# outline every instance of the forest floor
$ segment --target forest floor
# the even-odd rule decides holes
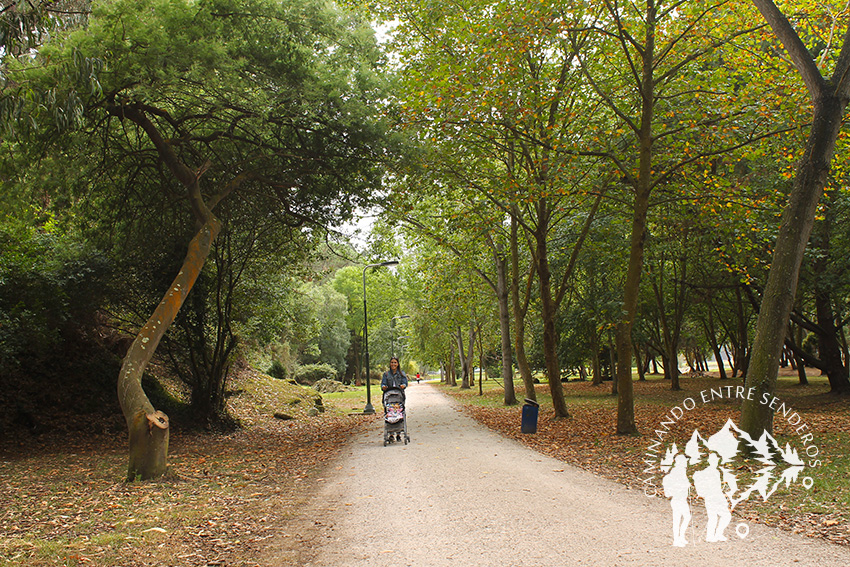
[[[584,381],[564,383],[570,418],[554,420],[548,384],[538,384],[535,389],[540,406],[537,433],[524,435],[521,431],[521,408],[503,406],[504,389],[492,381],[485,381],[482,396],[477,386],[467,390],[445,386],[441,388],[464,406],[465,411],[479,422],[542,453],[645,492],[654,490],[644,482],[648,446],[658,438],[655,432],[675,407],[685,408],[671,430],[674,436],[665,438],[665,445],[672,439],[679,441],[681,448],[696,428],[706,438],[723,427],[727,420],[739,421],[740,400],[734,399],[736,388],[744,385],[740,379],[719,380],[716,376],[708,375],[701,377],[681,377],[681,391],[671,391],[670,382],[657,377],[635,382],[635,417],[640,436],[615,435],[617,403],[609,381],[598,387]],[[813,484],[807,491],[800,483],[781,488],[766,501],[755,495],[735,508],[736,517],[850,546],[850,446],[850,398],[830,395],[824,378],[810,377],[810,385],[800,386],[795,373],[783,371],[778,384],[776,410],[784,401],[787,415],[777,413],[774,422],[775,436],[781,447],[790,444],[807,461],[804,446],[815,446],[808,450],[821,462],[804,470],[803,476],[811,476]],[[520,381],[516,396],[522,401],[525,392]],[[809,427],[800,432],[794,431],[804,423]],[[711,388],[717,392],[722,389],[712,402]],[[801,435],[809,432],[813,438],[802,439]],[[658,492],[662,493],[660,482],[656,482]],[[801,420],[791,417],[795,411]],[[701,398],[704,391],[708,404]]]
[[[353,432],[376,417],[348,416],[345,408],[328,405],[325,412],[310,416],[317,392],[257,374],[239,377],[231,386],[239,393],[228,400],[232,414],[238,416],[244,427],[232,433],[186,432],[172,426],[169,454],[169,474],[158,482],[125,483],[127,460],[126,433],[114,430],[115,415],[103,415],[102,433],[92,433],[98,424],[73,424],[74,418],[65,415],[65,427],[42,427],[48,431],[34,438],[25,433],[0,439],[0,566],[126,566],[256,566],[268,539],[277,536],[290,517],[297,514],[321,480],[319,476]],[[296,419],[284,421],[273,417],[275,411],[289,414]]]
[[[244,426],[233,433],[188,432],[172,427],[168,477],[155,482],[125,483],[126,443],[121,416],[106,415],[100,425],[87,416],[85,426],[76,423],[72,416],[55,416],[65,427],[45,427],[36,438],[24,433],[0,437],[0,566],[198,566],[203,565],[258,566],[270,540],[296,525],[323,483],[350,438],[378,417],[348,415],[355,407],[363,408],[362,399],[326,394],[324,414],[308,415],[318,393],[258,374],[239,377],[229,404]],[[718,431],[736,405],[729,400],[704,404],[697,399],[700,392],[719,385],[739,386],[740,380],[721,382],[715,378],[682,378],[683,392],[671,392],[668,382],[658,379],[635,383],[637,422],[643,436],[625,437],[612,434],[617,402],[610,394],[610,382],[596,388],[585,382],[565,383],[570,419],[552,420],[547,384],[537,386],[541,405],[537,434],[520,434],[521,407],[501,405],[502,390],[492,381],[485,381],[484,393],[443,386],[476,420],[543,453],[641,490],[642,459],[655,427],[669,411],[691,397],[700,405],[679,422],[681,431]],[[821,380],[802,388],[789,379],[781,382],[777,396],[801,415],[813,433],[822,463],[813,473],[814,484],[808,492],[796,485],[765,502],[749,502],[735,510],[740,517],[850,546],[850,486],[850,400],[829,396]],[[799,448],[799,437],[777,420],[777,438]],[[295,419],[284,421],[272,417],[274,412],[290,413]]]

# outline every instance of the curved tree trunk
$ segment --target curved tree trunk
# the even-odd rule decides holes
[[[183,265],[166,294],[144,326],[140,330],[123,360],[118,382],[118,397],[129,431],[130,455],[127,480],[140,479],[145,480],[158,477],[166,472],[169,434],[169,421],[164,413],[153,408],[141,385],[142,376],[162,337],[175,318],[202,269],[213,242],[221,228],[219,221],[212,216],[202,227],[190,243]]]
[[[779,361],[786,335],[788,322],[796,291],[802,260],[813,226],[816,210],[829,176],[830,166],[850,91],[850,25],[844,34],[843,45],[831,81],[825,80],[792,26],[771,0],[754,0],[755,4],[784,45],[807,86],[814,103],[814,114],[811,129],[802,160],[798,167],[789,201],[784,211],[774,250],[773,260],[761,304],[746,382],[747,387],[756,390],[753,399],[745,399],[742,406],[741,428],[751,435],[760,435],[764,431],[772,432],[773,412],[769,404],[760,403],[763,395],[772,396],[775,390]]]
[[[155,147],[164,164],[184,187],[198,230],[188,247],[183,266],[155,311],[142,328],[124,358],[117,385],[119,401],[129,430],[130,453],[128,479],[152,479],[166,473],[169,430],[168,417],[162,412],[154,409],[141,386],[142,376],[158,345],[195,283],[209,255],[213,242],[221,230],[221,222],[211,213],[216,205],[248,177],[245,173],[237,174],[208,204],[202,195],[199,180],[209,166],[209,162],[197,169],[191,168],[180,160],[170,143],[159,131],[147,114],[151,110],[139,103],[126,104],[113,102],[107,105],[107,111],[122,120],[130,120],[143,130]]]

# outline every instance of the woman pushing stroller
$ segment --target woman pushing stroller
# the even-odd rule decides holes
[[[395,433],[395,440],[401,441],[403,436],[406,445],[409,441],[409,437],[407,433],[407,428],[405,410],[405,395],[404,391],[408,384],[408,378],[399,366],[399,360],[393,356],[390,361],[390,368],[382,375],[381,388],[384,393],[383,397],[384,413],[384,445],[392,441]]]

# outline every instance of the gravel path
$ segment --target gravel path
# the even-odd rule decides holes
[[[382,423],[376,422],[365,434],[354,437],[303,518],[303,529],[277,550],[271,564],[282,565],[293,559],[302,565],[343,567],[542,566],[588,565],[601,566],[766,566],[797,565],[825,567],[850,565],[850,549],[754,524],[749,525],[749,534],[743,539],[735,535],[736,518],[726,531],[728,542],[705,543],[705,515],[695,509],[686,548],[672,547],[672,516],[669,503],[564,464],[502,437],[462,414],[455,405],[436,389],[424,384],[412,384],[408,391],[408,426],[412,443],[382,446]]]

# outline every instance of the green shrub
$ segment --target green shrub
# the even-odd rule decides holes
[[[286,369],[282,363],[278,360],[273,360],[270,367],[267,371],[267,374],[277,379],[283,380],[287,378],[287,373]]]
[[[88,328],[94,327],[97,310],[105,301],[111,265],[103,255],[71,239],[48,233],[29,233],[13,234],[6,226],[0,226],[0,372],[21,368],[50,368],[55,365],[54,354],[63,352],[64,347],[76,337],[88,335]]]
[[[337,380],[337,371],[329,364],[320,363],[318,364],[311,364],[300,366],[295,370],[294,378],[299,384],[311,386],[320,380],[324,379],[333,380]]]

